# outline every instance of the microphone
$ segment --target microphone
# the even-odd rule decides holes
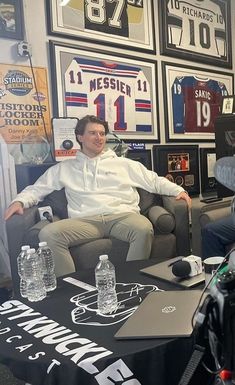
[[[181,260],[176,262],[175,262],[172,267],[172,272],[176,277],[183,278],[188,277],[191,271],[191,267],[189,262]]]
[[[38,210],[40,218],[41,221],[46,220],[50,221],[48,222],[53,222],[53,215],[51,206],[45,206],[43,207],[39,207]]]
[[[202,262],[201,258],[193,255],[190,255],[190,256],[182,258],[182,259],[175,262],[172,266],[172,274],[179,278],[186,278],[195,276],[202,273]]]
[[[52,223],[53,222],[53,218],[49,212],[47,211],[43,213],[43,217],[45,217],[48,221]]]

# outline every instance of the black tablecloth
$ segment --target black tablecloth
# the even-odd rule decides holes
[[[16,299],[3,303],[0,308],[0,360],[9,366],[15,376],[34,385],[91,385],[95,384],[110,385],[116,384],[121,385],[176,385],[191,355],[193,343],[192,338],[131,340],[119,341],[115,340],[114,335],[124,322],[127,317],[133,312],[139,300],[144,298],[150,291],[155,290],[157,285],[160,289],[178,289],[172,285],[151,278],[139,273],[139,269],[153,262],[140,261],[126,263],[116,268],[118,299],[127,305],[124,309],[120,308],[116,314],[106,317],[96,315],[96,292],[89,287],[82,288],[67,282],[62,279],[58,280],[58,288],[41,302],[31,303],[23,299]],[[87,270],[68,276],[94,286],[94,271]]]

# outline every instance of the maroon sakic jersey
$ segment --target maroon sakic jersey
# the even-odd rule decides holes
[[[215,80],[209,79],[202,80],[193,76],[186,76],[184,77],[177,77],[172,86],[173,119],[174,123],[174,133],[190,133],[201,132],[210,133],[214,132],[214,122],[219,113],[222,97],[228,94],[224,84]]]

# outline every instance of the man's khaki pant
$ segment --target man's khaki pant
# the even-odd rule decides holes
[[[39,236],[40,241],[47,241],[48,245],[52,250],[55,258],[55,271],[57,276],[68,274],[75,271],[75,266],[69,251],[70,247],[82,244],[94,240],[107,237],[112,237],[121,240],[129,242],[130,246],[127,256],[127,261],[133,260],[148,259],[150,255],[153,236],[153,228],[151,222],[143,215],[136,213],[124,213],[126,214],[106,215],[100,215],[84,219],[76,218],[66,219],[54,222],[46,226],[40,231]]]

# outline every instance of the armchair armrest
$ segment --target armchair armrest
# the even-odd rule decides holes
[[[169,234],[174,231],[175,225],[175,221],[174,217],[171,213],[161,206],[153,206],[149,209],[148,216],[154,227],[157,232],[157,233],[164,234]]]
[[[6,228],[8,244],[8,248],[10,260],[12,279],[15,293],[19,288],[19,281],[17,269],[17,265],[16,260],[21,248],[25,234],[29,229],[32,226],[38,221],[38,212],[37,205],[31,208],[25,209],[23,215],[16,214],[9,218],[6,222]]]
[[[187,203],[183,200],[176,200],[175,197],[166,196],[162,196],[163,205],[165,209],[171,213],[175,219],[175,226],[174,233],[176,237],[176,243],[177,255],[187,256],[187,255],[191,254],[190,243],[190,234],[189,215],[189,211]]]
[[[193,200],[192,211],[192,252],[196,255],[201,256],[201,229],[208,223],[219,219],[227,216],[231,214],[231,198],[225,198],[221,201],[210,203],[205,203],[198,200]]]

